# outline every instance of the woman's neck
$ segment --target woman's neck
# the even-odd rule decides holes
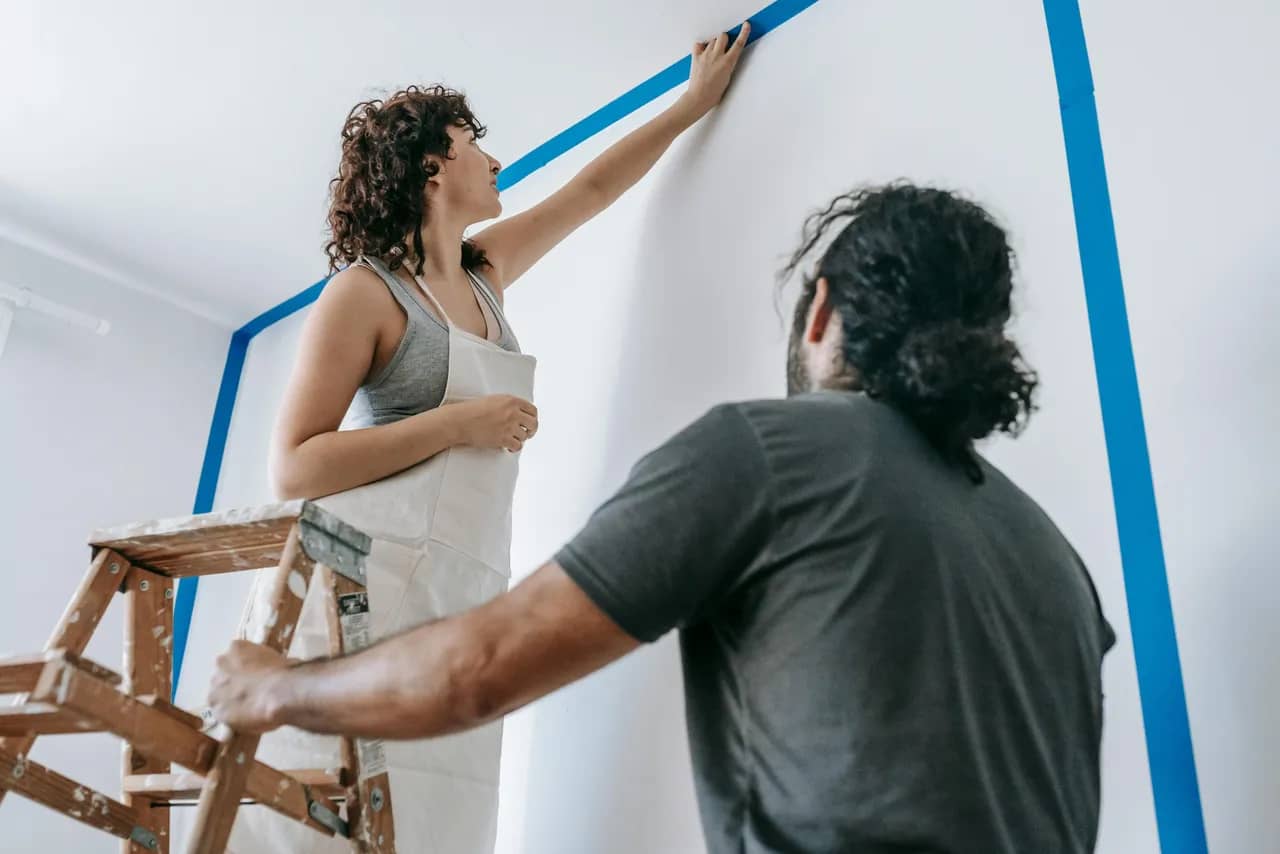
[[[423,275],[429,279],[447,279],[455,275],[462,265],[462,248],[464,227],[458,224],[452,223],[444,216],[436,216],[434,211],[430,222],[424,223],[420,231],[422,251]],[[417,270],[416,248],[410,240],[411,268]]]

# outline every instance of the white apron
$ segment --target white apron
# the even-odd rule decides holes
[[[366,569],[374,639],[480,605],[507,590],[510,573],[511,510],[519,454],[457,446],[395,476],[316,501],[373,538]],[[495,844],[502,724],[498,722],[468,733],[410,742],[383,743],[390,775],[397,849],[402,854],[490,854]],[[497,393],[532,400],[535,358],[506,350],[455,326],[420,278],[419,284],[449,327],[449,370],[443,406]],[[258,805],[240,809],[227,851],[237,854],[350,851],[349,841],[327,838]],[[279,769],[337,767],[340,741],[284,727],[262,738],[258,758]],[[310,589],[289,654],[297,659],[329,655],[327,625],[318,589]],[[262,631],[266,583],[255,583],[242,624],[242,635],[255,640]]]

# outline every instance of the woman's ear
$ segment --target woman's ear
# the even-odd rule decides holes
[[[428,175],[427,186],[433,191],[438,189],[441,183],[443,176],[442,174],[445,167],[445,159],[433,154],[429,154],[424,157],[423,165]]]

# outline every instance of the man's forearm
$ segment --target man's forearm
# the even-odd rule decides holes
[[[278,656],[264,665],[260,648],[246,642],[228,652],[214,681],[213,702],[228,714],[223,719],[234,728],[237,719],[259,732],[287,724],[315,732],[395,739],[425,738],[482,726],[602,667],[636,648],[640,644],[605,615],[559,565],[551,562],[513,590],[469,611],[407,631],[354,655],[282,667]]]
[[[458,617],[424,625],[393,637],[359,653],[335,659],[306,662],[281,672],[273,689],[277,708],[275,716],[277,724],[295,726],[314,732],[397,739],[422,738],[464,730],[482,723],[483,710],[478,707],[479,679],[483,662],[483,638],[460,630]]]

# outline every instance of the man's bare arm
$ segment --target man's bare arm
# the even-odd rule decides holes
[[[287,666],[282,658],[259,646],[240,642],[219,660],[210,700],[216,716],[236,730],[253,732],[289,725],[316,732],[397,739],[422,738],[466,730],[488,723],[601,668],[640,646],[597,607],[557,563],[548,563],[509,593],[465,613],[412,629],[354,655]]]

